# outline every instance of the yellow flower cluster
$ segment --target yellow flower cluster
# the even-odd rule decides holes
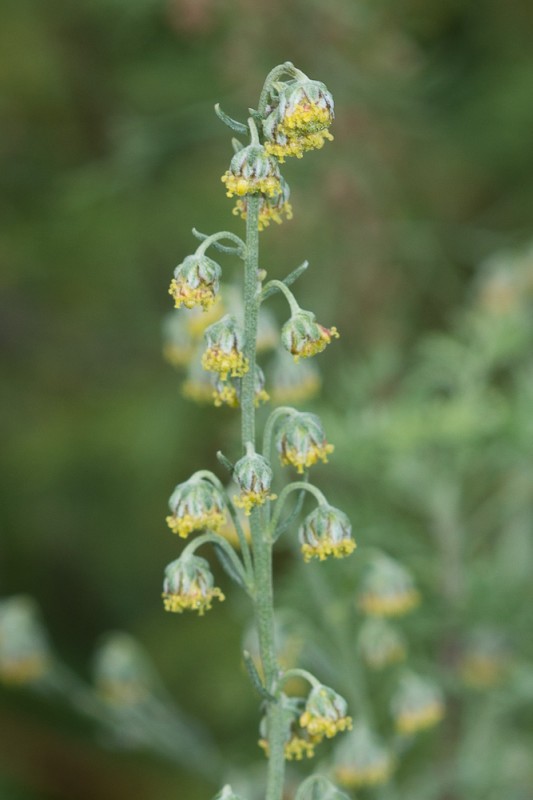
[[[317,324],[319,331],[319,336],[314,339],[309,339],[303,342],[297,353],[293,353],[294,361],[297,362],[301,358],[306,358],[311,357],[318,353],[322,352],[328,344],[330,344],[332,338],[339,338],[340,334],[335,326],[329,329]]]
[[[296,106],[292,112],[286,114],[278,125],[276,131],[276,137],[279,141],[266,141],[265,146],[266,151],[284,163],[285,157],[290,156],[301,158],[305,151],[322,148],[326,139],[332,142],[333,136],[326,128],[331,124],[332,116],[329,110],[309,101],[303,101]]]
[[[395,722],[398,732],[406,735],[410,735],[438,724],[444,716],[444,706],[438,699],[431,703],[418,708],[406,709],[401,711],[396,717]]]
[[[174,305],[177,310],[182,305],[190,309],[200,304],[205,311],[212,306],[216,296],[212,285],[201,283],[196,287],[189,285],[186,281],[172,278],[169,288],[169,293],[174,299]]]
[[[298,473],[303,474],[304,469],[308,468],[320,460],[324,463],[328,462],[327,456],[332,453],[334,449],[334,445],[330,444],[313,444],[303,453],[295,448],[286,447],[280,457],[282,465],[292,465],[297,468]]]
[[[227,380],[229,373],[233,377],[243,377],[249,368],[249,364],[243,353],[236,349],[232,349],[229,353],[224,351],[219,347],[213,346],[207,349],[202,357],[202,367],[207,371],[218,372],[223,380]]]
[[[250,516],[252,509],[256,506],[263,505],[268,500],[273,500],[277,498],[277,495],[268,492],[268,488],[264,490],[256,491],[244,491],[239,495],[234,495],[234,503],[238,508],[242,508],[246,516]]]
[[[340,765],[335,768],[335,776],[338,782],[347,789],[357,789],[367,787],[374,787],[387,782],[391,776],[393,769],[393,763],[390,757],[384,756],[380,761],[366,765],[358,765],[354,763],[347,765]]]
[[[216,532],[225,523],[225,515],[218,510],[214,509],[197,515],[186,514],[178,516],[173,514],[166,517],[166,523],[173,533],[177,534],[182,538],[186,538],[191,532],[207,528]]]
[[[268,197],[272,197],[280,193],[281,189],[280,181],[278,177],[270,175],[264,177],[254,176],[246,177],[243,175],[237,175],[229,170],[220,178],[226,187],[226,195],[231,198],[235,195],[242,197],[249,194],[262,194]]]
[[[174,613],[181,613],[185,610],[196,610],[201,617],[206,611],[210,609],[214,598],[222,602],[225,598],[219,587],[215,587],[207,590],[203,590],[198,586],[191,584],[187,592],[183,592],[178,594],[166,592],[162,594],[165,610]]]
[[[288,202],[284,202],[280,207],[269,202],[267,199],[261,197],[259,207],[258,226],[259,232],[265,229],[272,221],[280,225],[283,221],[282,215],[284,215],[287,221],[292,220],[293,216],[292,205]],[[247,218],[247,205],[245,200],[238,199],[232,213],[244,220]]]
[[[420,603],[420,595],[418,591],[414,589],[408,589],[402,592],[396,592],[388,594],[383,594],[375,592],[367,592],[359,596],[359,606],[364,613],[375,616],[401,616],[408,613]]]
[[[352,717],[346,716],[335,718],[325,716],[321,716],[305,711],[301,716],[299,721],[301,728],[306,728],[310,735],[315,738],[317,744],[325,736],[328,738],[332,738],[338,733],[352,728]]]
[[[294,733],[284,746],[284,755],[286,760],[296,760],[300,761],[304,758],[312,758],[314,755],[314,747],[317,742],[302,738]],[[269,748],[267,739],[259,739],[259,745],[264,751],[267,756],[269,756]]]
[[[336,542],[325,537],[313,545],[306,543],[301,545],[301,551],[304,557],[304,561],[308,562],[313,558],[318,558],[321,562],[331,555],[337,558],[341,558],[350,555],[356,547],[355,540],[348,538]]]

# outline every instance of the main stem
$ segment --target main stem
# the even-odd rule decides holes
[[[274,637],[273,589],[272,576],[272,543],[269,531],[268,510],[264,507],[254,509],[250,517],[254,562],[255,591],[254,596],[254,609],[259,641],[261,661],[267,690],[275,699],[270,703],[267,711],[269,760],[266,800],[282,800],[284,776],[284,722],[277,684],[278,674]],[[244,281],[244,354],[248,362],[249,369],[242,379],[241,404],[242,418],[242,444],[244,452],[250,442],[255,448],[255,375],[259,284],[258,261],[259,242],[258,229],[259,197],[250,195],[247,199],[245,274]]]

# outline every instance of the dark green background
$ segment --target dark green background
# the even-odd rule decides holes
[[[114,627],[134,633],[150,653],[178,704],[208,724],[231,758],[244,762],[255,756],[249,733],[256,725],[256,700],[239,666],[240,629],[249,614],[236,590],[228,590],[228,602],[203,620],[170,617],[160,611],[162,569],[177,551],[164,526],[165,505],[172,486],[195,469],[215,466],[214,451],[235,446],[233,417],[229,411],[197,408],[180,398],[178,377],[161,359],[160,321],[171,305],[166,291],[173,267],[195,246],[189,229],[241,231],[219,181],[231,155],[230,135],[211,110],[217,100],[228,113],[243,119],[271,66],[288,59],[330,88],[336,100],[335,142],[283,169],[291,187],[295,221],[262,234],[263,267],[279,278],[307,257],[312,266],[299,287],[299,298],[326,324],[336,324],[343,336],[319,362],[326,375],[322,404],[340,404],[335,383],[341,369],[351,376],[378,346],[394,346],[405,360],[424,332],[446,328],[465,299],[478,263],[494,251],[529,239],[533,206],[533,53],[533,8],[524,0],[467,2],[402,0],[226,2],[222,0],[95,0],[89,2],[3,0],[0,34],[1,335],[3,354],[0,582],[2,594],[29,593],[39,602],[56,650],[84,678],[99,635]],[[191,798],[210,795],[212,790],[150,756],[131,758],[103,751],[85,727],[70,736],[77,723],[23,692],[5,691],[1,699],[0,796],[7,798]]]

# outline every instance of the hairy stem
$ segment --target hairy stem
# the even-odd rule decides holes
[[[277,685],[279,669],[277,664],[274,637],[274,621],[272,567],[272,540],[269,534],[268,506],[253,509],[250,519],[254,566],[254,610],[259,639],[260,653],[266,690],[274,699],[278,697]],[[259,197],[249,195],[248,199],[246,225],[246,248],[244,290],[244,332],[245,336],[244,355],[248,361],[249,369],[242,379],[241,405],[242,419],[242,443],[243,451],[255,446],[255,373],[259,283],[258,268],[258,249],[259,245],[258,228]],[[279,699],[269,702],[267,714],[269,759],[266,800],[281,800],[284,780],[284,728],[283,711]]]

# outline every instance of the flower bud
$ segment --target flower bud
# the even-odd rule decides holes
[[[323,83],[304,78],[294,80],[283,85],[277,96],[272,96],[263,125],[263,131],[266,139],[265,150],[275,156],[283,163],[286,156],[295,156],[300,159],[305,151],[322,147],[325,140],[332,140],[333,136],[327,131],[334,118],[334,107],[333,98]]]
[[[319,459],[327,463],[327,456],[333,451],[334,447],[326,442],[325,435],[319,418],[315,414],[304,412],[296,412],[289,415],[282,420],[279,426],[276,437],[276,444],[282,465],[293,465],[301,475],[305,469],[316,463]]]
[[[172,513],[165,520],[173,533],[177,533],[180,537],[185,538],[193,531],[200,530],[207,528],[217,531],[224,522],[225,516],[225,500],[219,489],[206,479],[193,475],[190,479],[176,486],[169,500],[169,507]]]
[[[358,647],[366,664],[372,669],[381,669],[391,664],[403,661],[406,656],[406,649],[403,637],[399,631],[382,618],[376,617],[366,619],[361,627],[358,642]]]
[[[289,201],[290,193],[289,186],[281,176],[280,181],[280,191],[276,194],[272,196],[260,195],[258,217],[258,228],[260,232],[269,226],[272,221],[278,224],[283,223],[283,216],[289,222],[293,217],[293,212],[292,207]],[[248,199],[245,195],[245,197],[238,199],[232,213],[244,220],[247,218],[248,206]]]
[[[269,197],[277,196],[281,191],[280,174],[278,165],[276,160],[270,156],[262,145],[250,144],[237,152],[232,158],[229,169],[220,179],[225,183],[228,197],[235,195],[241,197],[245,195],[260,193]]]
[[[206,310],[212,305],[219,288],[219,282],[221,274],[221,269],[219,265],[204,254],[195,254],[186,257],[182,263],[176,267],[168,292],[173,296],[176,309],[183,305],[189,308],[200,305]]]
[[[419,592],[415,589],[412,577],[402,565],[385,555],[379,555],[371,564],[364,578],[362,588],[358,600],[359,606],[363,612],[369,615],[386,617],[399,616],[406,614],[419,604],[420,598]]]
[[[181,367],[186,366],[192,361],[195,351],[194,345],[184,323],[182,315],[172,312],[165,317],[163,325],[163,355],[166,361],[175,367]]]
[[[202,365],[205,370],[219,373],[222,380],[226,380],[229,373],[233,377],[241,377],[248,371],[249,365],[243,353],[244,339],[243,332],[234,316],[227,314],[220,320],[209,327],[205,332],[205,337],[207,344],[207,348],[202,358]]]
[[[283,706],[286,722],[286,736],[284,746],[284,755],[286,760],[300,760],[314,757],[314,747],[323,737],[312,737],[307,730],[302,730],[299,723],[302,707],[304,702],[302,698],[294,697],[289,697],[282,695],[281,701]],[[269,753],[268,732],[268,717],[264,716],[261,721],[259,730],[260,734],[259,745],[268,757]]]
[[[322,561],[331,555],[338,558],[351,554],[357,545],[352,537],[352,529],[348,517],[341,511],[329,505],[320,505],[305,518],[299,530],[299,539],[304,559],[307,563],[313,558],[317,558]]]
[[[230,378],[224,382],[218,375],[214,383],[213,399],[215,406],[227,405],[232,408],[239,408],[240,402],[242,387],[242,378]],[[269,401],[269,396],[265,389],[265,379],[263,371],[257,364],[255,370],[254,395],[254,405],[257,407],[261,404]]]
[[[296,363],[284,349],[280,348],[276,353],[275,360],[271,375],[271,393],[273,402],[277,404],[301,403],[315,396],[319,389],[321,384],[320,374],[313,361],[307,360]]]
[[[444,713],[444,705],[441,690],[431,681],[409,672],[403,675],[393,697],[391,707],[396,727],[399,733],[409,735],[433,726],[442,720]]]
[[[478,690],[485,690],[500,685],[504,680],[509,670],[511,663],[511,654],[500,633],[494,630],[485,628],[480,628],[471,633],[464,645],[459,662],[459,674],[464,684],[470,688]]]
[[[251,453],[244,456],[235,464],[233,476],[240,489],[240,495],[234,498],[234,502],[237,507],[244,509],[245,513],[248,517],[255,506],[263,505],[268,500],[276,499],[276,495],[269,493],[273,476],[272,469],[264,457],[256,453]]]
[[[221,602],[225,599],[220,589],[214,586],[214,579],[207,561],[200,557],[186,554],[182,556],[169,564],[166,568],[162,595],[166,612],[182,613],[185,609],[198,611],[200,617],[211,608],[212,601],[216,596]]]
[[[351,789],[356,789],[377,786],[387,782],[391,775],[393,767],[393,760],[391,754],[380,743],[366,723],[360,721],[354,725],[354,729],[345,736],[336,748],[334,758],[334,774],[337,781],[344,787]]]
[[[10,685],[19,685],[28,684],[38,680],[45,675],[51,664],[51,656],[45,632],[41,624],[35,602],[28,596],[15,596],[0,601],[0,681]]]
[[[316,323],[314,314],[310,311],[300,310],[289,319],[282,328],[281,341],[286,350],[292,354],[296,362],[301,358],[307,358],[323,351],[333,338],[339,338],[339,333],[335,327],[328,329]]]
[[[326,737],[331,738],[339,732],[351,729],[353,720],[347,715],[347,702],[331,688],[323,685],[312,687],[307,699],[305,709],[299,720],[301,727],[306,729],[311,736],[321,738]]]
[[[94,676],[97,689],[104,699],[114,704],[126,706],[134,706],[145,700],[150,694],[155,681],[155,677],[153,669],[142,649],[134,638],[125,633],[117,632],[108,635],[105,641],[97,651],[94,660]]]

